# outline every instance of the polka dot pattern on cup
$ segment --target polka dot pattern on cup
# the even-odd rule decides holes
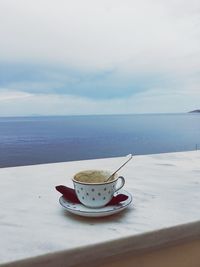
[[[102,202],[102,206],[106,205],[106,203],[110,201],[115,191],[112,185],[108,187],[106,187],[103,185],[96,188],[89,186],[76,185],[75,188],[77,195],[77,196],[82,203],[87,206],[87,203],[89,203],[88,206],[92,203],[100,203],[99,206]]]
[[[117,181],[118,183],[119,177],[118,179],[111,181],[113,182],[98,184],[80,183],[73,180],[74,184],[75,191],[78,198],[82,204],[88,207],[94,208],[101,207],[105,206],[112,198],[116,191]],[[120,188],[119,185],[118,188]]]

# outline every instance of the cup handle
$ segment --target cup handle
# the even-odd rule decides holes
[[[125,184],[125,180],[123,176],[119,176],[117,180],[117,183],[115,188],[115,192],[116,192],[121,189],[124,185]],[[119,181],[120,179],[120,183],[121,184],[117,185]]]

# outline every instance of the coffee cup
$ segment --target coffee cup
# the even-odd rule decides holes
[[[109,181],[105,181],[111,176],[112,173],[108,171],[100,170],[84,170],[86,171],[82,171],[75,174],[72,180],[73,182],[75,191],[78,198],[81,203],[86,206],[92,208],[99,208],[105,206],[111,200],[115,193],[123,187],[125,183],[125,179],[121,176],[120,176],[116,173]]]

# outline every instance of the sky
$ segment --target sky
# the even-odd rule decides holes
[[[196,109],[200,109],[200,0],[102,0],[33,0],[0,0],[0,116],[25,116],[58,115],[107,114],[154,113],[173,113],[186,112]]]

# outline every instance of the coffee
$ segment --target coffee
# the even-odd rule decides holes
[[[103,183],[109,178],[110,174],[110,172],[98,170],[86,170],[88,171],[83,171],[78,173],[74,176],[74,180],[78,181],[79,182],[95,184],[98,183]],[[109,180],[111,181],[113,180],[117,177],[113,176],[114,177]]]

